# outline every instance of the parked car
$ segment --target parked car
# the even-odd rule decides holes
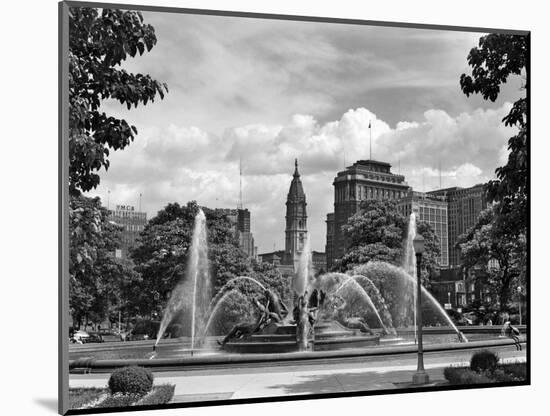
[[[133,340],[131,341],[142,340],[155,339],[160,326],[160,322],[156,321],[146,320],[141,320],[136,322],[135,326],[129,331],[126,337],[126,340]]]
[[[104,341],[102,335],[97,332],[88,332],[89,336],[86,341],[86,343],[103,343]]]
[[[75,343],[82,344],[87,342],[87,340],[90,336],[87,331],[82,330],[78,330],[78,331],[72,333],[72,337],[70,337],[70,341],[71,343]]]
[[[473,320],[469,318],[463,314],[458,312],[454,310],[447,310],[446,312],[456,326],[462,326],[473,325]]]
[[[470,325],[477,325],[479,320],[477,315],[473,312],[463,313],[463,318],[467,320],[469,326]]]
[[[120,333],[116,330],[105,328],[106,329],[102,329],[98,330],[99,335],[103,338],[103,342],[119,342],[124,340],[122,334]]]
[[[70,340],[71,343],[85,344],[86,343],[100,343],[104,342],[103,338],[99,333],[95,332],[88,332],[83,330],[79,330],[75,332]]]

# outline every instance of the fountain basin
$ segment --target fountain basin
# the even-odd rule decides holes
[[[233,366],[240,368],[245,365],[260,366],[264,363],[285,363],[289,365],[296,365],[300,363],[315,362],[323,362],[327,360],[353,359],[374,356],[390,356],[406,354],[416,354],[418,350],[416,345],[390,345],[371,348],[354,348],[328,351],[280,353],[272,354],[232,354],[197,356],[193,357],[186,356],[177,358],[98,360],[91,358],[83,358],[69,361],[69,368],[71,373],[101,373],[110,372],[119,367],[134,365],[148,367],[155,371],[193,370],[206,370],[210,368],[229,368]],[[424,346],[424,353],[456,351],[468,351],[515,346],[514,341],[508,338],[501,338],[491,340],[473,341],[466,343],[457,343],[429,344]],[[522,336],[522,344],[526,344],[526,338]]]
[[[298,344],[296,340],[296,325],[290,324],[277,324],[273,323],[264,328],[259,334],[254,334],[244,339],[229,340],[222,348],[224,351],[242,354],[253,353],[282,353],[298,351]],[[362,333],[358,330],[350,329],[335,321],[322,321],[315,325],[314,330],[314,338],[311,342],[311,347],[312,351],[326,351],[347,348],[356,348],[379,345],[380,341],[380,335],[370,335]]]

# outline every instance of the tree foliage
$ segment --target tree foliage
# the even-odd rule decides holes
[[[523,235],[518,238],[510,238],[507,232],[503,230],[497,220],[499,210],[497,206],[492,206],[481,213],[476,225],[463,235],[459,237],[458,243],[461,250],[464,267],[468,269],[475,268],[484,272],[479,278],[483,278],[498,300],[500,310],[504,311],[508,309],[513,294],[512,289],[517,285],[525,285],[525,259],[526,241]]]
[[[120,227],[108,221],[108,211],[102,206],[99,198],[90,198],[82,196],[71,196],[71,208],[69,212],[69,303],[74,322],[79,323],[86,319],[96,322],[109,318],[114,321],[119,310],[125,310],[130,307],[131,297],[130,290],[141,277],[133,270],[133,266],[124,260],[115,258],[114,253],[115,249],[120,246]]]
[[[496,169],[497,180],[490,181],[488,185],[488,195],[491,201],[500,202],[497,206],[498,220],[503,223],[502,228],[508,230],[510,236],[525,234],[527,226],[527,194],[528,178],[527,107],[527,97],[521,97],[513,105],[511,110],[503,119],[504,125],[517,127],[518,133],[508,140],[509,157],[506,164]],[[529,37],[524,35],[490,34],[480,38],[478,47],[472,49],[468,56],[468,62],[472,69],[472,75],[461,74],[460,83],[463,92],[468,96],[475,93],[479,93],[487,100],[495,101],[499,95],[501,86],[512,76],[524,76],[524,91],[529,92],[529,80],[525,72],[528,61],[528,55]]]
[[[113,99],[130,108],[153,101],[158,94],[162,99],[167,91],[167,84],[162,84],[147,75],[129,73],[120,66],[128,57],[135,57],[151,50],[157,41],[153,26],[144,23],[141,12],[112,9],[98,9],[86,7],[71,7],[69,11],[69,105],[69,185],[71,194],[76,195],[81,191],[89,191],[99,184],[100,178],[97,172],[102,168],[109,169],[109,149],[116,150],[123,149],[133,141],[137,131],[136,126],[131,126],[124,120],[109,116],[99,109],[103,100]]]
[[[417,223],[417,234],[421,234],[424,239],[425,250],[422,256],[421,270],[423,286],[429,288],[432,279],[439,274],[440,267],[438,263],[441,252],[439,238],[428,223],[421,221]]]
[[[143,280],[138,296],[140,300],[140,313],[146,315],[154,312],[162,314],[170,294],[184,278],[188,259],[188,253],[191,243],[195,216],[200,207],[193,201],[184,206],[174,203],[169,204],[150,220],[141,234],[137,245],[131,255],[136,264],[136,269],[141,273]],[[208,248],[208,255],[214,297],[231,279],[244,275],[255,278],[263,284],[278,291],[284,287],[283,278],[273,266],[251,260],[238,246],[237,240],[227,216],[217,211],[202,207],[206,217]],[[258,289],[249,283],[242,282],[226,289],[238,288],[242,294],[259,295]]]
[[[342,228],[347,245],[346,253],[336,263],[335,269],[344,271],[351,269],[355,266],[373,260],[379,260],[394,264],[400,264],[402,260],[404,232],[406,225],[405,218],[398,212],[396,202],[389,200],[367,200],[362,203],[360,212],[351,217]]]
[[[343,226],[344,235],[349,245],[344,255],[336,263],[335,270],[345,271],[370,261],[383,261],[398,266],[403,265],[404,252],[408,223],[405,217],[398,211],[396,202],[389,200],[365,200],[361,206],[361,211],[350,218],[347,224]],[[429,285],[430,278],[437,274],[439,269],[438,258],[440,254],[439,241],[429,224],[418,221],[416,231],[424,237],[426,250],[423,256],[422,267],[422,277],[424,285]]]

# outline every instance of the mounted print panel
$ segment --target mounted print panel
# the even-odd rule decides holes
[[[381,394],[529,384],[529,58],[530,32],[202,10],[62,1],[60,5],[60,192],[63,197],[60,260],[60,413],[67,414]]]

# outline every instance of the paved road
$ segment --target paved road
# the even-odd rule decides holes
[[[330,360],[310,364],[266,365],[237,368],[173,371],[155,373],[155,384],[171,383],[176,385],[173,402],[184,402],[309,394],[316,393],[332,393],[389,389],[397,388],[410,381],[416,368],[416,354],[405,354],[388,357],[362,357],[351,360],[337,362]],[[450,365],[467,365],[473,351],[450,351],[425,354],[425,367],[432,381],[444,382],[443,369]],[[70,387],[105,387],[109,374],[90,374],[84,375],[70,374]],[[495,348],[503,361],[525,361],[525,351],[517,352],[513,346]]]

